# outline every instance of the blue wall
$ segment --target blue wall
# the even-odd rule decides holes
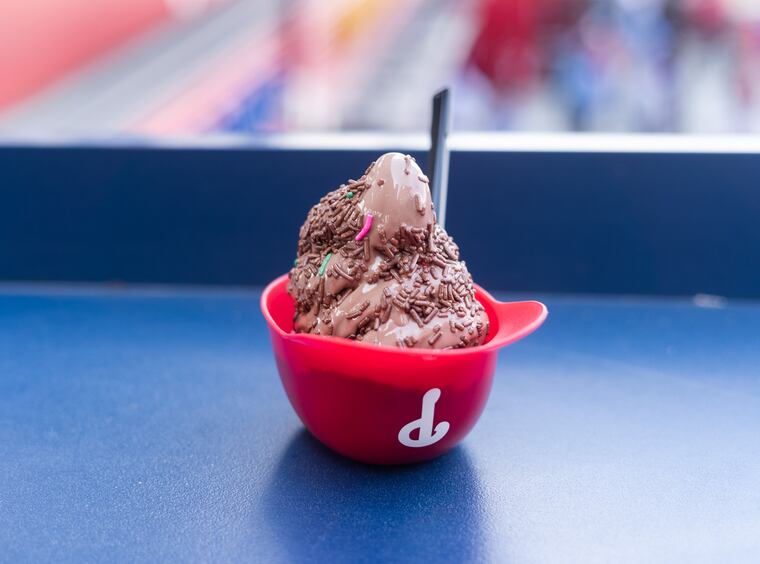
[[[215,284],[262,284],[288,269],[294,255],[298,229],[309,207],[326,191],[363,172],[378,151],[326,151],[249,148],[174,148],[0,147],[0,279]],[[489,288],[518,291],[659,294],[711,293],[735,297],[760,297],[760,157],[753,155],[709,154],[454,152],[451,162],[448,226],[477,281]]]

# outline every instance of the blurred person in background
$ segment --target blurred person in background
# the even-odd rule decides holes
[[[673,129],[673,72],[674,46],[672,25],[669,15],[669,2],[665,0],[605,0],[590,3],[572,33],[576,37],[558,52],[555,69],[558,87],[572,116],[573,130],[633,131],[660,131]],[[575,57],[579,62],[565,64],[566,57]]]
[[[474,85],[489,106],[490,115],[482,125],[492,129],[521,129],[525,111],[535,117],[531,127],[536,128],[535,120],[543,121],[547,129],[565,129],[561,115],[555,114],[556,102],[547,88],[546,77],[552,65],[553,48],[558,34],[574,25],[588,0],[482,0],[476,10],[474,41],[467,60],[463,89],[467,90]]]
[[[531,112],[531,104],[538,98],[546,98],[544,115],[549,115],[551,106],[562,108],[561,116],[553,116],[553,123],[565,122],[559,129],[590,130],[623,130],[656,131],[672,129],[674,113],[672,91],[674,46],[671,19],[671,2],[664,0],[484,0],[479,6],[476,35],[468,61],[469,79],[474,82],[485,80],[493,114],[492,126],[499,129],[521,128],[521,112]],[[535,129],[535,122],[528,127]]]
[[[760,69],[758,63],[758,34],[760,30],[760,3],[755,0],[685,0],[679,3],[682,28],[679,62],[680,79],[679,100],[680,130],[688,132],[737,132],[760,131],[760,101],[756,93],[760,84]]]

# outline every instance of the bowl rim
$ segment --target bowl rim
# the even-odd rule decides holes
[[[500,338],[496,335],[484,344],[468,348],[443,350],[439,349],[427,349],[401,348],[375,345],[338,337],[289,332],[282,329],[274,319],[267,305],[270,295],[280,290],[290,280],[287,272],[273,280],[263,290],[260,300],[260,307],[270,329],[274,331],[283,339],[308,344],[328,343],[335,346],[351,348],[376,353],[380,351],[390,354],[403,356],[434,357],[459,357],[497,350],[515,342],[529,335],[542,325],[548,314],[548,309],[543,303],[533,300],[510,302],[501,302],[497,300],[488,292],[475,283],[476,296],[485,298],[494,311],[498,313],[499,309],[513,307],[518,304],[528,304],[538,308],[537,314],[532,321]]]

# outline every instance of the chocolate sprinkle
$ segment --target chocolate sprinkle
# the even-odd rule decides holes
[[[441,338],[442,334],[443,333],[437,332],[428,338],[428,344],[433,345]]]
[[[436,315],[437,314],[439,310],[437,308],[433,308],[427,316],[423,320],[425,324],[429,323]]]
[[[359,316],[369,307],[370,303],[368,300],[366,300],[363,302],[354,309],[349,312],[346,316],[349,319],[353,319]]]
[[[425,210],[420,197],[419,194],[415,194],[414,199],[416,211],[421,215],[424,215],[425,211]]]
[[[410,309],[410,315],[418,326],[421,328],[424,326],[422,320],[416,310],[412,309]]]

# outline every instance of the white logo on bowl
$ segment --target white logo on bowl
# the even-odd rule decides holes
[[[441,440],[448,432],[450,425],[447,421],[439,422],[433,430],[435,404],[441,398],[441,390],[437,388],[433,388],[426,392],[422,399],[422,410],[421,417],[409,423],[402,427],[398,434],[398,441],[405,446],[413,448],[418,448],[431,445]],[[412,439],[411,434],[415,429],[419,429],[419,437],[416,439]]]

